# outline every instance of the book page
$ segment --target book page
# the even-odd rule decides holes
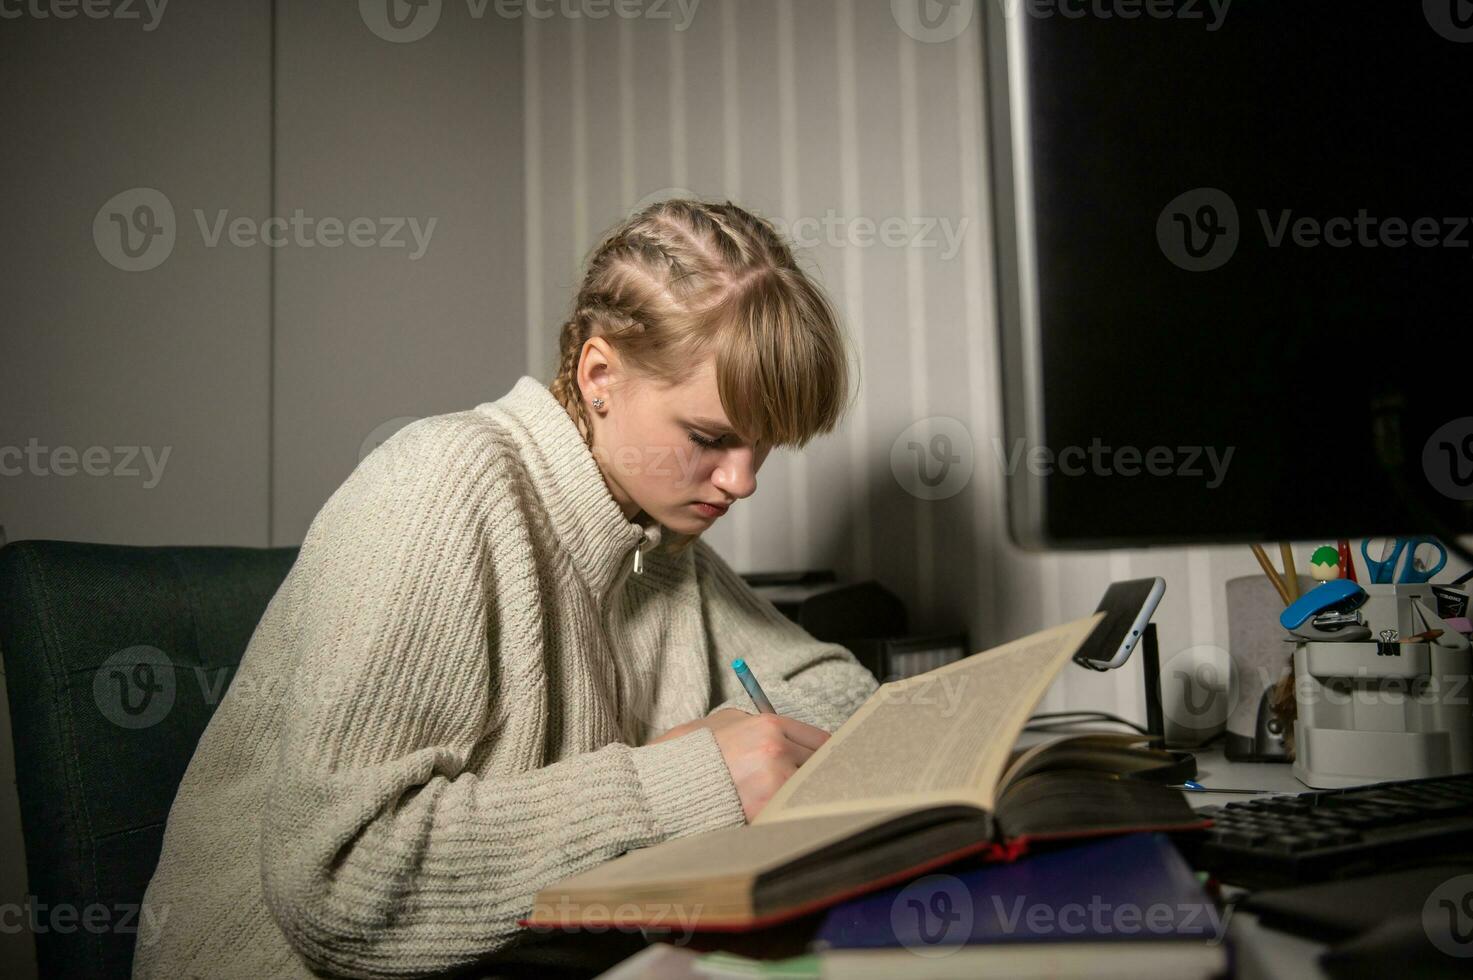
[[[1023,750],[1011,755],[1003,775],[997,782],[998,796],[1002,796],[1013,783],[1031,774],[1059,765],[1061,757],[1076,766],[1081,756],[1091,761],[1088,768],[1096,770],[1125,771],[1144,767],[1139,754],[1130,754],[1129,749],[1144,748],[1151,736],[1133,732],[1127,733],[1110,730],[1054,734]],[[1172,761],[1169,755],[1163,753],[1153,759],[1151,767],[1168,765]]]
[[[883,808],[955,802],[992,810],[998,781],[1017,738],[1051,681],[1089,636],[1104,614],[1099,613],[1048,629],[911,678],[884,683],[797,771],[760,812],[753,824]]]

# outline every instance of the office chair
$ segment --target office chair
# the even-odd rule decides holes
[[[225,691],[260,618],[296,558],[297,548],[135,547],[27,539],[0,548],[0,640],[12,725],[29,894],[43,924],[34,937],[42,977],[129,977],[141,901],[158,859],[169,808],[198,741]],[[89,906],[102,906],[92,920],[104,928],[87,928]],[[73,909],[66,919],[51,919],[58,907]]]

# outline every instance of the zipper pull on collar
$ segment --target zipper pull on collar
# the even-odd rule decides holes
[[[637,544],[633,562],[633,573],[638,574],[643,574],[644,568],[643,553],[658,546],[662,539],[662,526],[656,522],[643,527],[640,539]]]

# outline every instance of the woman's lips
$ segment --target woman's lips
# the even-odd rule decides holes
[[[718,517],[725,513],[728,508],[703,502],[698,501],[694,504],[702,514],[708,517]]]

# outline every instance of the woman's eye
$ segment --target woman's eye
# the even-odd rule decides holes
[[[692,442],[704,448],[714,448],[720,445],[721,439],[712,440],[702,436],[696,432],[688,430],[689,436]]]

